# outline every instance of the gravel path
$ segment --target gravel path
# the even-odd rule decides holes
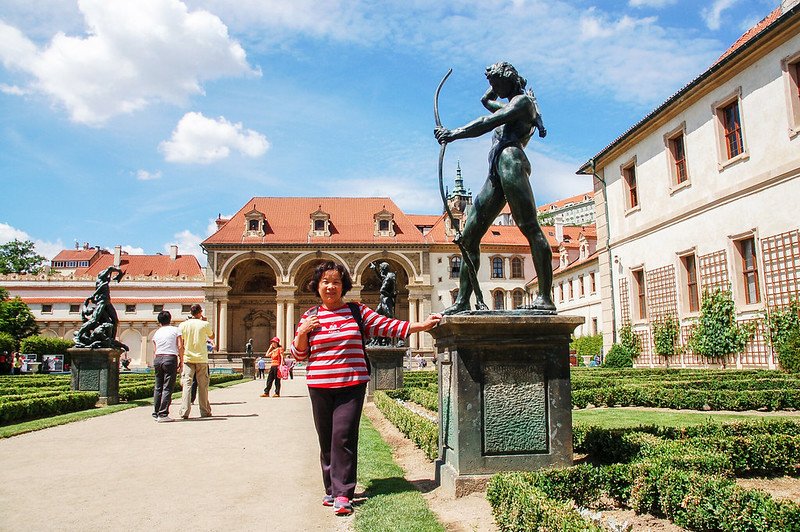
[[[165,530],[252,531],[349,530],[351,518],[338,518],[320,503],[323,494],[318,449],[304,377],[284,382],[281,398],[259,398],[264,384],[263,379],[209,392],[213,417],[200,420],[196,404],[189,420],[155,424],[147,406],[0,440],[0,531],[78,530],[82,531]],[[173,402],[171,413],[176,417],[180,405]]]

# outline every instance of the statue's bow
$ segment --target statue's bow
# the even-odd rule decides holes
[[[454,241],[461,251],[462,259],[467,266],[468,277],[474,293],[476,297],[477,308],[486,308],[484,304],[477,277],[477,271],[470,256],[462,243],[460,227],[450,208],[444,188],[443,175],[443,165],[447,142],[441,142],[438,165],[438,176],[439,188],[444,207],[454,231]],[[451,67],[440,82],[436,90],[434,100],[434,112],[435,124],[437,128],[442,126],[439,114],[438,105],[439,94],[444,84],[453,71]]]

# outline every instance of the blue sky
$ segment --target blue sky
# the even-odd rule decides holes
[[[438,147],[433,137],[432,99],[437,84],[449,67],[455,69],[439,97],[443,125],[456,128],[485,112],[479,101],[486,88],[484,66],[502,59],[512,62],[536,92],[548,132],[546,139],[533,138],[526,151],[533,164],[533,189],[539,205],[591,189],[590,180],[573,174],[580,165],[710,65],[739,36],[778,5],[780,0],[452,0],[291,0],[1,0],[0,5],[0,178],[3,192],[0,213],[0,243],[16,238],[33,240],[47,258],[77,241],[139,253],[165,252],[171,243],[200,256],[199,242],[209,235],[217,214],[231,215],[253,196],[390,196],[406,213],[441,213],[436,174]],[[451,180],[460,159],[466,186],[477,192],[485,177],[489,137],[450,144],[444,171]]]

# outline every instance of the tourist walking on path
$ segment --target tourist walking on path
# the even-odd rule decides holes
[[[183,342],[180,329],[171,325],[171,313],[167,311],[161,311],[157,317],[160,327],[153,336],[154,351],[155,355],[153,364],[155,372],[154,405],[153,417],[160,422],[174,421],[169,416],[169,410],[171,403],[173,390],[177,373],[182,369],[183,361]]]
[[[359,425],[369,373],[364,345],[367,336],[403,338],[414,332],[428,331],[438,324],[441,316],[434,313],[423,322],[412,323],[382,316],[360,303],[345,304],[343,297],[352,287],[352,280],[345,267],[332,261],[325,261],[316,268],[309,288],[320,297],[322,304],[306,311],[301,318],[290,350],[297,360],[307,360],[306,376],[314,421],[320,445],[320,457],[325,493],[322,501],[324,506],[333,506],[336,515],[349,515],[352,511],[352,504],[356,483],[357,451]]]
[[[295,359],[290,352],[284,354],[284,365],[286,368],[286,372],[291,380],[295,379],[294,378],[293,370],[296,363]]]
[[[254,377],[256,379],[263,379],[265,376],[266,363],[265,358],[261,354],[256,360],[255,366],[256,368],[256,373]]]
[[[270,361],[270,367],[264,392],[260,396],[268,398],[274,381],[275,387],[275,393],[273,397],[280,397],[281,385],[281,379],[278,373],[279,368],[283,363],[284,359],[283,354],[283,349],[280,345],[280,340],[277,336],[270,340],[270,344],[266,356]]]
[[[209,323],[204,316],[202,307],[198,304],[193,304],[190,309],[191,317],[179,326],[184,345],[184,360],[182,376],[182,388],[180,416],[185,420],[189,417],[192,401],[190,390],[194,379],[197,378],[197,393],[201,417],[208,417],[212,415],[208,395],[209,378],[207,340],[214,340],[214,334]]]

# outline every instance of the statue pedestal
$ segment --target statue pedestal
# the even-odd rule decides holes
[[[241,358],[242,362],[242,373],[244,378],[255,378],[255,358],[251,356],[245,356]]]
[[[430,331],[436,342],[439,389],[439,458],[436,463],[436,481],[454,498],[484,489],[491,475],[503,471],[524,471],[572,465],[572,418],[569,359],[569,346],[571,331],[585,320],[581,317],[532,314],[522,311],[479,313],[445,316],[437,327]]]
[[[367,398],[371,399],[375,390],[392,390],[402,388],[403,384],[404,358],[407,351],[407,347],[371,347],[367,346],[367,355],[370,361],[371,369],[370,380],[368,385]]]
[[[119,359],[124,350],[116,348],[100,348],[96,349],[82,348],[72,348],[67,350],[71,357],[71,389],[75,391],[98,391],[99,396],[98,406],[114,405],[119,403]]]

